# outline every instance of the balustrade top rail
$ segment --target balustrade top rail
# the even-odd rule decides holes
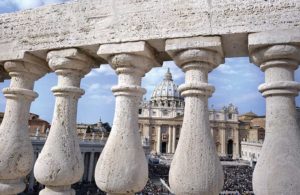
[[[32,10],[26,10],[20,12],[0,15],[0,61],[22,59],[25,51],[31,51],[36,55],[45,59],[48,50],[70,47],[78,47],[95,57],[100,44],[145,40],[158,51],[163,59],[171,59],[164,51],[165,45],[165,40],[170,38],[215,35],[221,35],[226,57],[248,55],[247,44],[247,33],[269,31],[280,29],[296,29],[298,33],[293,33],[295,37],[299,35],[300,17],[300,2],[296,0],[274,1],[270,2],[258,0],[240,1],[213,0],[209,1],[203,0],[187,0],[183,1],[169,0],[160,1],[152,0],[147,1],[109,0],[79,0],[60,5],[51,5]]]

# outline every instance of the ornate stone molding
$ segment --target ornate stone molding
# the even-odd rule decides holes
[[[16,194],[22,192],[26,186],[23,181],[23,177],[27,176],[31,171],[33,164],[33,150],[28,133],[28,121],[31,102],[38,97],[37,93],[33,91],[34,82],[47,73],[49,69],[46,63],[40,59],[30,55],[26,55],[28,56],[21,61],[11,61],[5,62],[4,67],[11,77],[10,87],[2,90],[7,100],[4,118],[0,127],[0,174],[0,194],[6,195],[11,194]]]
[[[169,181],[172,191],[176,194],[201,194],[206,195],[219,194],[223,186],[224,177],[222,168],[216,152],[215,144],[212,137],[209,124],[207,101],[214,91],[214,87],[208,83],[208,73],[224,61],[220,37],[194,37],[192,38],[173,39],[166,41],[166,50],[174,60],[177,65],[185,72],[185,83],[179,87],[181,95],[185,97],[185,107],[183,123],[177,148],[171,164],[169,176]]]
[[[95,64],[94,60],[77,49],[73,48],[69,49],[54,51],[50,51],[47,56],[50,68],[58,75],[58,86],[51,88],[56,97],[54,113],[51,129],[46,142],[36,162],[34,169],[34,173],[37,180],[46,186],[45,189],[40,192],[41,195],[51,195],[55,194],[60,195],[66,195],[75,194],[75,190],[71,189],[71,185],[79,181],[83,174],[84,167],[77,136],[76,127],[77,106],[78,100],[84,93],[84,89],[80,89],[80,82],[84,75],[88,73]]]
[[[97,186],[109,194],[133,194],[142,190],[146,184],[148,177],[148,171],[146,158],[142,147],[138,130],[138,106],[143,94],[145,93],[145,89],[141,88],[141,78],[154,66],[159,66],[160,64],[155,57],[155,53],[152,49],[146,42],[142,41],[138,42],[115,44],[101,45],[97,54],[106,59],[115,70],[118,75],[118,85],[111,88],[116,98],[116,102],[115,115],[111,132],[106,144],[96,165],[95,178]]]
[[[296,118],[295,96],[297,96],[300,89],[300,84],[294,81],[294,71],[297,69],[300,62],[300,50],[299,43],[295,42],[287,32],[269,32],[249,34],[249,47],[250,57],[253,63],[257,64],[265,74],[265,83],[259,86],[260,91],[266,99],[266,133],[264,142],[260,156],[253,175],[253,186],[255,194],[260,195],[283,194],[296,194],[300,192],[300,165],[300,141],[300,130]]]

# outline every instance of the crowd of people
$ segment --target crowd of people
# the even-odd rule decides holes
[[[252,191],[252,178],[253,168],[249,166],[245,165],[223,165],[224,174],[225,178],[223,190],[221,191],[230,192],[237,192],[243,195],[249,195],[253,194]],[[148,167],[149,169],[149,179],[146,186],[141,192],[136,194],[149,195],[153,195],[170,194],[166,186],[169,186],[168,182],[169,168],[171,168],[167,165],[158,163],[151,163],[151,160]],[[88,195],[104,195],[105,193],[98,189],[95,183],[78,183],[71,186],[75,189],[76,194],[83,195],[81,194]],[[36,191],[29,194],[35,195],[41,189],[37,189]],[[163,180],[164,185],[162,184],[161,179]]]
[[[235,166],[227,165],[223,166],[223,167],[225,179],[223,190],[224,191],[237,191],[242,194],[251,194],[252,188],[252,180],[253,168],[249,166],[245,165]]]
[[[224,165],[223,167],[225,179],[224,184],[223,191],[239,192],[241,194],[245,194],[249,195],[252,194],[252,180],[253,168],[249,166],[245,165]],[[166,181],[166,184],[169,185],[167,181],[168,181],[169,166],[158,164],[149,163],[149,177],[150,179],[145,188],[143,191],[143,194],[159,194],[159,192],[164,191],[165,187],[164,186],[156,185],[150,180],[153,179],[161,178]]]

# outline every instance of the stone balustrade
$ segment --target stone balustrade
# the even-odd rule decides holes
[[[51,129],[45,145],[34,166],[34,177],[46,188],[39,193],[43,195],[70,195],[75,193],[70,186],[83,178],[83,161],[75,131],[78,98],[85,92],[80,88],[80,80],[97,64],[109,63],[115,70],[118,77],[118,85],[111,89],[116,97],[116,109],[111,133],[94,170],[89,170],[85,177],[90,180],[94,171],[97,187],[111,195],[133,194],[142,190],[148,180],[147,163],[138,132],[138,103],[145,91],[141,86],[142,77],[154,67],[161,66],[162,61],[173,60],[185,73],[185,82],[180,88],[181,93],[185,98],[184,120],[179,141],[169,175],[171,190],[178,195],[205,195],[218,194],[222,188],[224,177],[209,128],[207,103],[215,88],[208,83],[208,73],[225,61],[225,57],[249,56],[252,62],[260,67],[265,73],[265,83],[258,88],[266,99],[266,138],[260,158],[254,172],[253,183],[255,194],[260,195],[283,194],[300,194],[300,131],[296,120],[295,99],[300,89],[299,83],[294,81],[294,72],[300,62],[300,35],[299,2],[295,0],[280,1],[272,3],[255,0],[250,2],[202,1],[186,1],[181,6],[171,0],[161,2],[153,1],[120,1],[116,6],[112,0],[80,0],[72,3],[18,13],[4,15],[0,15],[0,27],[2,34],[0,38],[0,65],[1,81],[8,78],[7,72],[11,78],[10,87],[2,91],[7,99],[4,118],[0,128],[0,194],[6,195],[20,193],[26,188],[22,179],[32,171],[34,156],[27,130],[27,120],[31,103],[38,95],[33,90],[34,82],[52,69],[58,76],[58,85],[52,89],[56,99]],[[91,155],[85,158],[92,164],[95,157]],[[170,150],[175,151],[175,143],[168,146]],[[153,12],[152,6],[160,11]],[[252,14],[256,9],[262,12]]]

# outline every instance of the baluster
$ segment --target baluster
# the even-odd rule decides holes
[[[169,180],[172,191],[178,195],[208,195],[219,194],[223,186],[224,174],[216,151],[215,144],[210,129],[208,107],[208,99],[212,94],[214,90],[213,86],[207,83],[208,79],[208,73],[224,61],[220,37],[196,37],[191,38],[172,39],[166,41],[166,50],[174,60],[177,65],[185,72],[185,83],[178,88],[184,98],[185,96],[185,106],[183,123],[179,141],[171,165],[169,175]]]
[[[52,123],[48,137],[44,146],[38,158],[34,167],[34,173],[37,180],[38,181],[46,186],[40,193],[40,195],[72,195],[76,192],[71,188],[71,184],[73,184],[80,180],[83,174],[84,167],[82,157],[79,146],[76,127],[77,107],[78,99],[84,94],[84,90],[80,88],[80,82],[86,73],[87,74],[95,63],[91,58],[76,49],[64,49],[66,50],[51,51],[48,53],[47,58],[50,67],[58,76],[58,86],[51,88],[56,97],[54,113]]]
[[[34,83],[37,80],[49,71],[47,63],[40,59],[29,54],[21,61],[10,61],[5,63],[4,67],[11,77],[10,87],[3,89],[4,95],[7,99],[4,117],[0,127],[0,195],[16,194],[24,191],[26,186],[23,180],[23,178],[29,174],[32,169],[33,163],[33,148],[29,136],[28,122],[31,103],[34,99],[38,97],[37,93],[33,91]]]
[[[97,186],[101,189],[109,194],[133,194],[142,190],[146,184],[148,177],[148,168],[138,129],[138,106],[143,94],[145,93],[145,89],[141,88],[141,78],[154,66],[158,66],[161,64],[156,61],[153,51],[144,41],[127,43],[102,45],[97,54],[106,59],[116,71],[118,75],[118,85],[111,88],[116,98],[116,106],[112,130],[106,144],[96,165],[95,178]]]

